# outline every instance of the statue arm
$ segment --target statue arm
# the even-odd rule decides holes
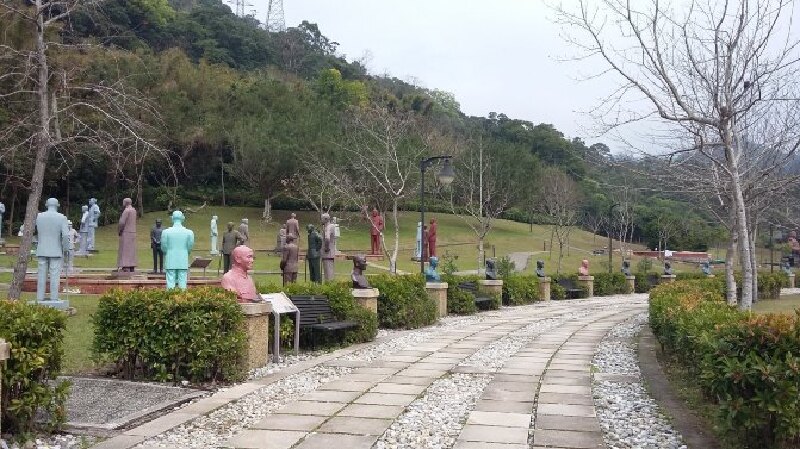
[[[190,230],[189,232],[190,232],[187,246],[190,253],[193,248],[195,239],[193,231]]]
[[[128,218],[128,213],[129,212],[125,211],[121,214],[118,226],[118,234],[121,236],[126,226]]]
[[[62,221],[61,229],[62,243],[62,252],[67,252],[69,249],[71,241],[70,238],[70,234],[69,227],[67,222],[66,217]]]

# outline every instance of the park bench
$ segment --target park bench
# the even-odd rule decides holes
[[[360,323],[353,321],[340,321],[336,319],[331,309],[328,298],[324,296],[296,295],[290,297],[292,303],[296,306],[300,313],[300,321],[299,326],[301,335],[306,334],[310,340],[312,348],[316,348],[316,335],[320,333],[339,333],[341,338],[344,330],[360,327]]]
[[[466,291],[472,294],[475,298],[475,303],[477,308],[481,310],[487,310],[491,309],[491,305],[493,298],[480,293],[477,282],[462,282],[458,284],[458,288],[462,290]]]
[[[569,278],[560,278],[558,281],[558,285],[565,289],[566,294],[565,295],[565,299],[576,299],[580,298],[583,294],[583,290],[577,286],[573,279]]]

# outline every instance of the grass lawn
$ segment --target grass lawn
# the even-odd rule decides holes
[[[753,306],[752,310],[757,313],[793,313],[796,309],[800,308],[800,295],[783,295],[780,299],[774,300],[763,300],[759,301]]]

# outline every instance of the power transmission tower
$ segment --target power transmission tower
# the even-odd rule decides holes
[[[283,0],[269,0],[269,3],[266,21],[266,27],[268,31],[275,32],[281,32],[286,30],[284,13]]]
[[[242,18],[246,16],[246,12],[247,7],[254,6],[245,0],[226,0],[227,3],[233,6],[235,15]]]

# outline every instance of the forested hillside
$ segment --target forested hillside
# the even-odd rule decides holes
[[[338,54],[335,36],[327,37],[315,24],[304,22],[281,33],[266,32],[256,19],[236,17],[220,0],[108,0],[96,8],[70,14],[50,39],[74,45],[50,60],[54,98],[67,110],[79,102],[67,82],[95,86],[113,86],[138,99],[134,107],[115,96],[115,107],[125,107],[144,142],[122,139],[90,109],[67,116],[56,123],[57,132],[77,136],[59,145],[48,163],[43,196],[61,198],[73,218],[91,195],[100,199],[106,220],[113,220],[124,196],[131,196],[141,211],[223,202],[229,205],[261,206],[268,198],[276,208],[361,208],[377,206],[384,211],[418,208],[419,158],[441,154],[452,155],[457,175],[452,190],[432,189],[433,208],[468,215],[477,210],[489,217],[549,223],[562,220],[597,233],[612,232],[618,239],[697,250],[722,237],[706,216],[678,194],[660,194],[636,171],[619,168],[641,162],[621,156],[603,143],[568,138],[551,125],[514,119],[496,111],[484,117],[465,117],[453,95],[441,90],[420,88],[398,79],[372,75],[357,61],[349,61]],[[31,104],[0,95],[0,198],[6,205],[10,228],[19,228],[30,187],[33,158],[18,118],[32,114]],[[4,41],[30,47],[33,37],[14,14],[0,17]],[[394,162],[396,177],[382,184],[369,180],[374,163]],[[483,204],[477,204],[477,170],[484,170]],[[570,193],[557,204],[544,204],[553,189]],[[10,57],[0,59],[0,71],[7,74],[17,63]],[[94,124],[103,132],[86,138],[82,130]],[[0,77],[0,88],[5,94],[16,87]],[[609,221],[609,206],[619,203]],[[559,216],[565,205],[571,213]]]

